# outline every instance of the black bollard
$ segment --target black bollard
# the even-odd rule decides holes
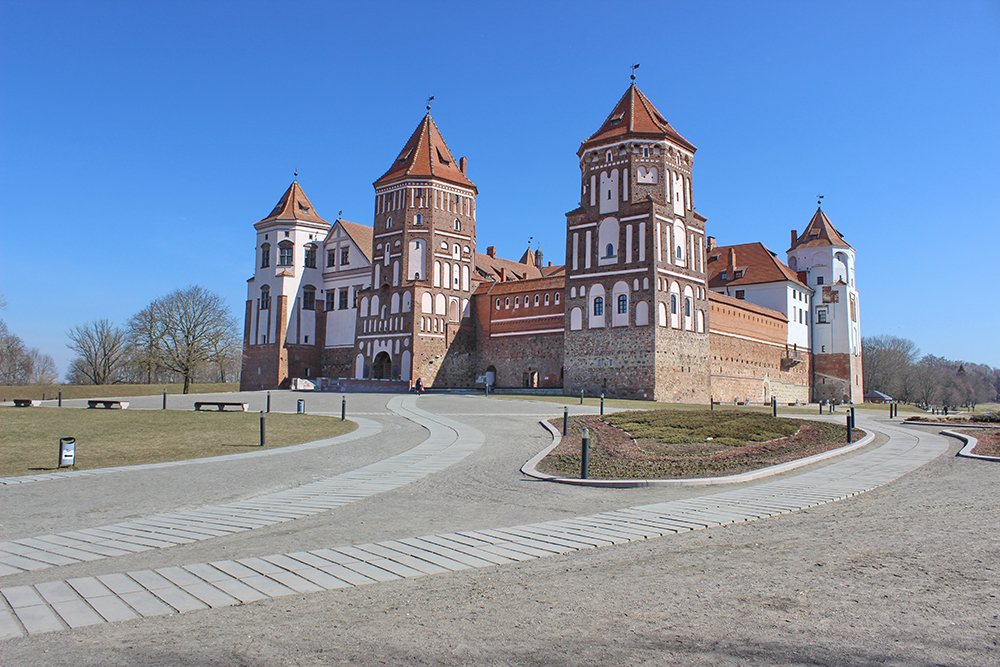
[[[341,421],[344,421],[346,418],[346,396],[342,396],[341,415]]]
[[[583,405],[584,403],[584,391],[585,390],[581,389],[580,394],[580,405]]]
[[[270,413],[271,409],[271,396],[270,391],[268,391],[266,397],[266,412]]]
[[[58,393],[57,402],[57,407],[62,407],[62,394],[61,389]]]
[[[850,409],[850,417],[852,431],[855,428],[856,424],[856,417],[855,408],[852,406]]]
[[[820,415],[824,414],[823,413],[823,404],[821,400],[818,404],[819,412]]]
[[[264,448],[266,440],[266,431],[265,414],[262,410],[260,413],[259,446]]]
[[[715,406],[714,398],[713,396],[710,396],[710,411],[714,411],[714,404]]]
[[[582,430],[581,449],[581,479],[588,479],[589,475],[589,458],[590,436],[590,430],[585,426]]]
[[[564,410],[563,420],[562,435],[565,436],[568,434],[568,407],[565,407]]]
[[[777,404],[776,397],[772,396],[771,406],[772,408],[772,415],[773,417],[777,417]]]
[[[165,388],[162,394],[162,405],[161,409],[164,410],[168,409],[167,408],[167,392]]]
[[[846,439],[847,443],[849,444],[853,442],[853,429],[851,421],[851,417],[849,413],[846,417],[846,427],[847,432]]]
[[[605,395],[602,393],[600,397],[600,415],[603,416],[604,414],[604,407]]]

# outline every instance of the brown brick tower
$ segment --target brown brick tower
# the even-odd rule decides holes
[[[354,377],[385,378],[413,381],[420,377],[426,386],[468,386],[474,377],[474,336],[469,303],[474,285],[476,240],[476,187],[466,176],[466,159],[455,159],[428,111],[386,173],[375,182],[375,207],[371,289],[361,293],[357,331],[358,347]]]
[[[705,265],[705,219],[695,212],[692,197],[692,170],[695,147],[680,135],[633,82],[596,133],[583,142],[578,152],[581,172],[581,206],[567,214],[565,350],[565,389],[574,393],[582,390],[614,396],[688,402],[707,401],[709,394],[707,292]]]

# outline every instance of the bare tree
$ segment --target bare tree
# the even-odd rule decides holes
[[[54,360],[50,355],[41,353],[38,349],[31,348],[26,352],[30,363],[30,373],[27,379],[28,384],[45,385],[54,384],[58,379],[58,372]]]
[[[865,391],[877,390],[894,395],[904,392],[906,383],[905,376],[917,359],[918,349],[914,342],[904,338],[888,335],[881,335],[864,338],[862,342]]]
[[[225,347],[225,341],[235,336],[236,326],[221,297],[198,286],[193,286],[183,290],[178,290],[153,302],[150,306],[155,316],[160,361],[165,368],[181,375],[183,379],[183,394],[189,393],[191,383],[199,367],[203,364],[214,359],[220,349]]]
[[[69,348],[78,354],[72,363],[70,375],[73,381],[83,381],[89,384],[101,385],[114,383],[120,380],[122,367],[127,357],[127,350],[125,332],[105,318],[73,327],[67,334],[70,340]]]
[[[161,352],[160,347],[163,328],[158,320],[156,309],[152,303],[137,313],[130,319],[127,330],[127,340],[130,351],[130,365],[133,371],[144,383],[149,384],[159,379],[159,372],[162,368]]]

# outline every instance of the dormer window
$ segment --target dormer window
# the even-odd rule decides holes
[[[728,272],[722,272],[720,275],[720,279],[724,281],[727,280],[728,280]]]
[[[738,279],[743,277],[745,271],[741,270],[736,270],[734,273],[734,278]]]

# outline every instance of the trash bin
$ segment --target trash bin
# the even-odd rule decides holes
[[[60,437],[59,444],[58,467],[75,466],[75,448],[76,440],[72,437]]]
[[[297,414],[305,414],[305,399],[298,399],[296,405],[296,410]]]

